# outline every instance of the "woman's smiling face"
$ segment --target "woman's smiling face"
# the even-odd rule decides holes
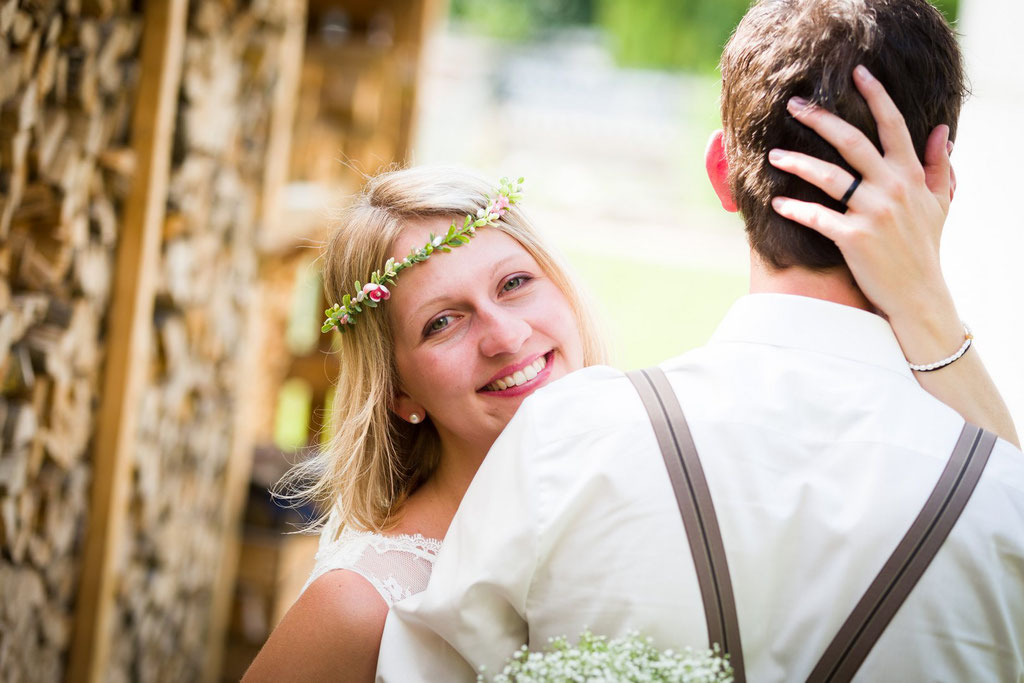
[[[439,253],[402,273],[385,308],[393,323],[396,366],[402,388],[394,409],[406,420],[413,411],[430,416],[446,448],[489,449],[525,398],[536,389],[583,366],[583,347],[575,316],[567,298],[517,240],[494,228],[479,229],[471,244],[446,254]],[[429,241],[429,233],[444,234],[451,220],[438,218],[412,224],[401,233],[392,250],[397,259]]]

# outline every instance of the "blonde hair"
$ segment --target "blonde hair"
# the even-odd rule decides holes
[[[358,324],[339,337],[340,368],[329,425],[333,432],[326,447],[295,467],[282,479],[287,499],[315,503],[320,514],[311,526],[318,527],[334,511],[338,517],[338,530],[347,525],[374,531],[384,531],[399,521],[393,514],[413,491],[433,473],[440,459],[440,438],[431,421],[411,426],[390,410],[400,388],[394,360],[391,323],[383,308],[360,314]],[[494,186],[474,174],[457,168],[420,167],[384,173],[370,179],[329,236],[323,256],[323,276],[328,302],[340,301],[356,280],[364,281],[390,257],[395,243],[408,222],[435,216],[459,219],[485,206]],[[486,228],[500,230],[515,239],[564,293],[577,319],[585,365],[607,363],[608,353],[589,299],[554,250],[549,247],[519,206],[512,206],[496,226]]]

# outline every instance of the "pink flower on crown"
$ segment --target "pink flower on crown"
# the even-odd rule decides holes
[[[352,318],[347,314],[343,314],[338,320],[337,325],[346,325],[350,323]]]
[[[362,290],[371,301],[378,302],[389,299],[390,297],[390,291],[383,285],[368,283],[364,285]]]
[[[504,216],[510,204],[508,197],[504,195],[499,195],[494,202],[493,212],[498,214],[500,216]]]

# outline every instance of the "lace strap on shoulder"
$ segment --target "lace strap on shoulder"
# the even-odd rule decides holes
[[[334,529],[325,528],[313,571],[303,590],[319,577],[334,569],[346,569],[357,573],[370,582],[390,607],[395,602],[425,589],[435,559],[441,548],[441,540],[427,538],[419,534],[389,536],[346,528],[334,539]]]

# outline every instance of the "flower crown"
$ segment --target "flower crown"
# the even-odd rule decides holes
[[[357,280],[354,284],[355,295],[345,293],[340,305],[336,303],[324,312],[327,317],[322,326],[322,332],[326,333],[335,328],[344,333],[348,327],[356,325],[355,318],[363,312],[363,305],[374,309],[381,302],[390,298],[390,292],[386,285],[393,285],[399,273],[417,263],[427,260],[436,249],[448,253],[452,249],[468,244],[475,235],[476,228],[495,225],[505,214],[510,206],[518,203],[522,197],[522,184],[525,178],[521,177],[514,183],[507,178],[502,178],[496,196],[488,202],[487,206],[479,209],[475,215],[466,215],[461,228],[453,221],[445,234],[435,236],[432,232],[429,241],[423,247],[415,248],[400,262],[390,257],[384,267],[371,274],[369,282],[362,284]]]

